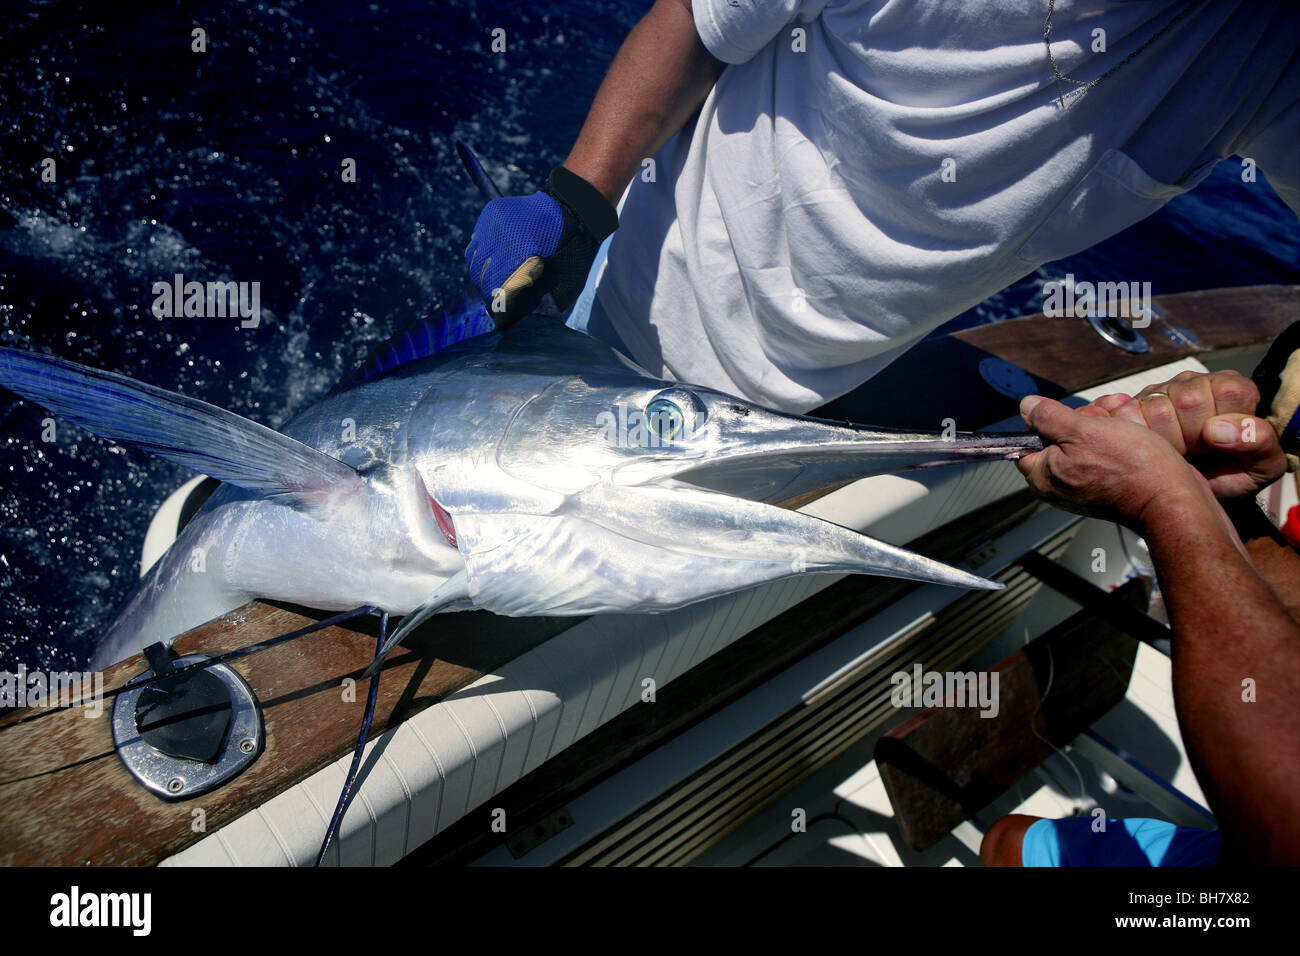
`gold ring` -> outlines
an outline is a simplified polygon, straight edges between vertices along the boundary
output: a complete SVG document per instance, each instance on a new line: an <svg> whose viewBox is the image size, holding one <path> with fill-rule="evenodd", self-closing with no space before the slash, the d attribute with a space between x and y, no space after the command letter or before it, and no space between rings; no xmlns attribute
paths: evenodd
<svg viewBox="0 0 1300 956"><path fill-rule="evenodd" d="M1164 397L1168 398L1167 393L1163 391L1154 391L1147 394L1144 398L1149 399L1157 397Z"/></svg>

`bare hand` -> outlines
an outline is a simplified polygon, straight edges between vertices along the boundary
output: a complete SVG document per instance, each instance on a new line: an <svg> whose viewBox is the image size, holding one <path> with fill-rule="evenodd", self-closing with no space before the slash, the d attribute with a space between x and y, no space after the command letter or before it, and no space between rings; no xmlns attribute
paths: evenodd
<svg viewBox="0 0 1300 956"><path fill-rule="evenodd" d="M1139 530L1163 505L1199 499L1217 510L1205 481L1170 444L1151 429L1092 406L1076 410L1040 396L1030 396L1021 401L1021 413L1027 424L1050 443L1044 450L1021 458L1016 464L1034 492L1069 511L1119 521Z"/></svg>
<svg viewBox="0 0 1300 956"><path fill-rule="evenodd" d="M1260 396L1253 381L1234 371L1203 373L1187 371L1162 384L1148 386L1134 397L1121 394L1105 395L1087 407L1101 414L1143 425L1165 438L1178 453L1185 456L1208 480L1211 489L1219 499L1253 495L1286 472L1286 459L1272 425L1253 415Z"/></svg>

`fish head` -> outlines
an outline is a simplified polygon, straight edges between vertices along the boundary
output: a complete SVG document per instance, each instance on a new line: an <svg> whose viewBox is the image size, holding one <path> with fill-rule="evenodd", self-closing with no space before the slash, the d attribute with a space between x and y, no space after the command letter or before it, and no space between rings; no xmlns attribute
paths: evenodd
<svg viewBox="0 0 1300 956"><path fill-rule="evenodd" d="M803 572L818 571L880 574L965 587L996 588L996 583L780 505L878 472L983 458L1006 458L1037 447L1033 436L982 436L892 432L778 412L711 389L600 370L542 377L510 387L501 373L493 378L493 399L479 393L472 413L496 421L495 429L476 428L474 444L449 455L445 440L426 455L425 483L454 526L474 603L500 613L519 615L665 610Z"/></svg>

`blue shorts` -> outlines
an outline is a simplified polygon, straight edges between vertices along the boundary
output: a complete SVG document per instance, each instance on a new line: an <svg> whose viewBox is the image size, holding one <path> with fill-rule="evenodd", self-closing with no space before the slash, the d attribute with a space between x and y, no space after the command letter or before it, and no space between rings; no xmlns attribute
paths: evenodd
<svg viewBox="0 0 1300 956"><path fill-rule="evenodd" d="M1093 832L1093 817L1086 816L1053 820L1047 819L1038 820L1025 831L1022 846L1022 866L1080 867L1093 866L1161 867L1195 867L1216 865L1219 856L1220 831L1177 826L1164 821L1146 818L1109 820L1105 832Z"/></svg>

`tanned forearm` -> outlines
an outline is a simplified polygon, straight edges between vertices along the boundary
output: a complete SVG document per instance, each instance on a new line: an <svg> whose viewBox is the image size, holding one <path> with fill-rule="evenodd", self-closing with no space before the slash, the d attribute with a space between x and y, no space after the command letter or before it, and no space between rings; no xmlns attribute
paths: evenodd
<svg viewBox="0 0 1300 956"><path fill-rule="evenodd" d="M707 52L695 29L690 0L658 0L624 42L599 89L577 141L563 165L591 183L615 204L646 158L651 156L697 112L724 66Z"/></svg>
<svg viewBox="0 0 1300 956"><path fill-rule="evenodd" d="M1206 489L1155 502L1143 516L1142 529L1153 554L1173 630L1173 690L1182 734L1193 766L1224 834L1223 863L1300 863L1300 663L1300 628L1251 564L1225 515ZM1253 684L1253 703L1244 699L1247 679Z"/></svg>
<svg viewBox="0 0 1300 956"><path fill-rule="evenodd" d="M1287 609L1294 620L1300 621L1300 554L1290 545L1256 503L1253 496L1222 501L1223 505L1260 576Z"/></svg>

